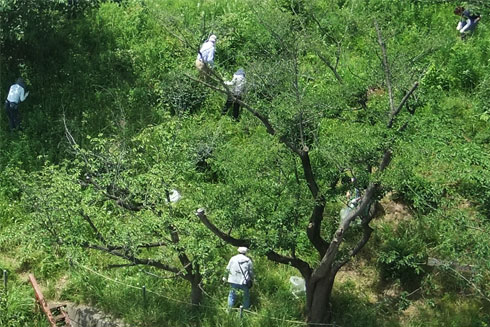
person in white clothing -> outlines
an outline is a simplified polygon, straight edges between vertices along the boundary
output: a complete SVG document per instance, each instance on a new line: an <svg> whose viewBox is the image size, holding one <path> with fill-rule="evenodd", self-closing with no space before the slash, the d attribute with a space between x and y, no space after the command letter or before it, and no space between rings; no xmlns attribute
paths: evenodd
<svg viewBox="0 0 490 327"><path fill-rule="evenodd" d="M9 126L11 131L16 129L20 127L20 117L18 108L19 104L25 100L29 94L29 92L25 92L26 88L25 83L23 79L19 77L14 84L10 87L9 91L5 105L6 112L9 120Z"/></svg>
<svg viewBox="0 0 490 327"><path fill-rule="evenodd" d="M199 72L209 75L210 71L214 66L214 62L215 46L217 38L213 33L205 43L203 43L197 55L195 65Z"/></svg>
<svg viewBox="0 0 490 327"><path fill-rule="evenodd" d="M245 74L244 70L241 68L235 72L231 81L225 81L226 85L230 86L229 91L230 89L231 94L229 94L226 102L222 111L222 115L228 114L227 113L233 104L233 118L238 121L239 116L240 104L239 102L242 98L243 93L245 92L246 82Z"/></svg>
<svg viewBox="0 0 490 327"><path fill-rule="evenodd" d="M239 247L238 250L239 254L232 257L229 262L226 268L228 272L228 276L227 281L231 287L228 298L228 307L231 308L234 306L236 298L236 290L243 290L243 307L246 309L250 308L250 290L253 277L253 264L251 259L245 255L248 250L246 247Z"/></svg>
<svg viewBox="0 0 490 327"><path fill-rule="evenodd" d="M481 18L481 15L473 12L472 10L466 9L463 7L459 6L455 8L454 13L455 14L461 17L460 21L459 21L456 29L460 32L461 38L464 39L470 32L474 31L479 22Z"/></svg>

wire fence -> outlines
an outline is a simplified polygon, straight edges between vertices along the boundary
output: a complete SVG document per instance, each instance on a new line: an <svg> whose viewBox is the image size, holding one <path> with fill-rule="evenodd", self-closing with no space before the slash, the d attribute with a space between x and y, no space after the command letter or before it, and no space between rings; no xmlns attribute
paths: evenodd
<svg viewBox="0 0 490 327"><path fill-rule="evenodd" d="M292 324L306 326L326 326L341 327L343 326L333 323L309 323L304 321L300 321L281 318L275 317L268 315L261 314L257 312L241 308L232 308L216 307L200 304L196 304L185 301L180 300L173 298L152 290L147 289L145 286L140 287L129 284L115 279L107 276L91 268L74 261L72 263L85 270L106 280L111 282L122 286L140 291L143 293L144 300L146 303L146 294L152 294L159 297L163 298L176 303L197 307L212 309L218 309L229 312L230 310L235 311L240 313L240 317L242 317L243 312L255 316L282 322Z"/></svg>

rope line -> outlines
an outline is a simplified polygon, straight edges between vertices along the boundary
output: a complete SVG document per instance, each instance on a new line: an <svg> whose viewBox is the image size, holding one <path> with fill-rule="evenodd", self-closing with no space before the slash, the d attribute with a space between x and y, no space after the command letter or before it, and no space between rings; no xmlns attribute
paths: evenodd
<svg viewBox="0 0 490 327"><path fill-rule="evenodd" d="M247 309L241 309L245 312L256 316L265 318L277 321L287 322L288 323L300 325L328 326L343 327L337 324L319 323L308 323L303 321L299 321L280 318L273 317L268 315L264 315ZM114 283L116 283L123 286L141 291L142 288L126 283L114 279L92 269L77 262L71 261L80 267L96 275ZM211 309L215 309L217 308L200 304L195 304L173 298L164 295L154 291L147 289L146 290L147 293L156 295L156 296L164 298L170 301L188 305L193 306L206 308ZM227 308L217 307L222 310L227 311L231 310L239 312L241 310L238 308Z"/></svg>

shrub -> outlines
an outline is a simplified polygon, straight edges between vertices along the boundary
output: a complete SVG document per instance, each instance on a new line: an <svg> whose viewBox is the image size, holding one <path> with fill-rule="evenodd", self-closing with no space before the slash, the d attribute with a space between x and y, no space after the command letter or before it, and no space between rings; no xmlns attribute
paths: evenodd
<svg viewBox="0 0 490 327"><path fill-rule="evenodd" d="M381 239L383 240L378 253L378 264L380 271L381 277L387 280L394 280L399 279L403 287L410 288L412 282L420 281L420 278L424 271L421 266L426 262L426 255L424 249L424 243L410 229L404 230L402 226L395 233L392 227L386 226L381 230Z"/></svg>

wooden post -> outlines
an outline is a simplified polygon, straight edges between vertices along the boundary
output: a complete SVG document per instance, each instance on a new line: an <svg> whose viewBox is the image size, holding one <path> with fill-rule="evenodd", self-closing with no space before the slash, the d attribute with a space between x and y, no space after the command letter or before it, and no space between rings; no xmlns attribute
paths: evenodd
<svg viewBox="0 0 490 327"><path fill-rule="evenodd" d="M146 312L147 308L147 300L146 291L146 287L144 284L142 287L143 301L144 309Z"/></svg>
<svg viewBox="0 0 490 327"><path fill-rule="evenodd" d="M243 317L243 305L240 305L239 310L240 308L240 319L244 318Z"/></svg>
<svg viewBox="0 0 490 327"><path fill-rule="evenodd" d="M7 290L7 286L8 274L7 270L3 270L3 281L4 289Z"/></svg>
<svg viewBox="0 0 490 327"><path fill-rule="evenodd" d="M40 305L42 310L43 310L47 317L51 327L57 327L53 316L51 312L45 299L44 298L40 288L33 274L29 274L29 279L34 289L36 298L38 301Z"/></svg>

